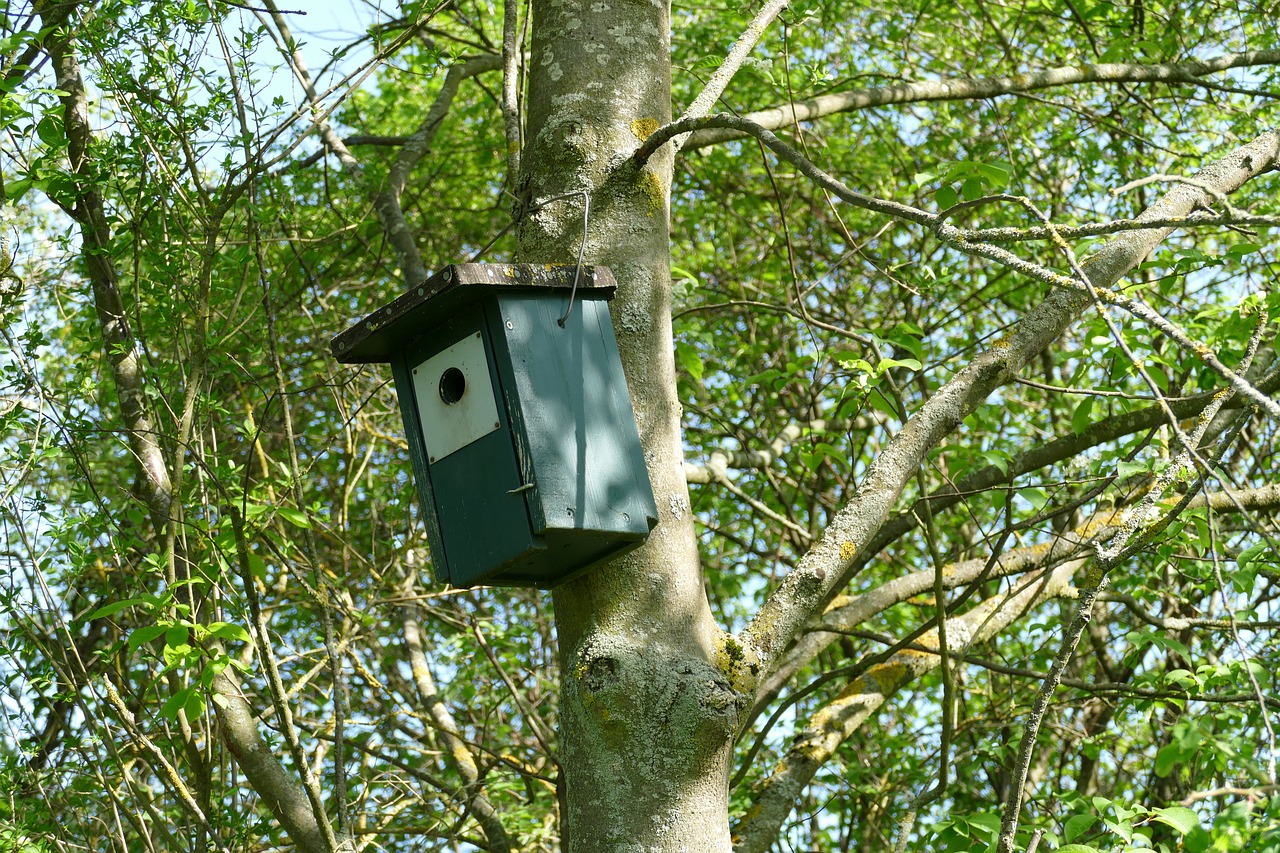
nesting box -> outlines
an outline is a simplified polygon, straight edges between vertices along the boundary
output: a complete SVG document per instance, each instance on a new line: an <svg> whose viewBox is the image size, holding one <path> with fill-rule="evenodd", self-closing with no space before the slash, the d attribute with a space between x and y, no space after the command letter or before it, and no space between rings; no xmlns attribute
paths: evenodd
<svg viewBox="0 0 1280 853"><path fill-rule="evenodd" d="M480 584L550 587L574 577L595 564L641 544L658 520L608 308L617 284L606 267L485 264L450 265L333 339L332 350L341 363L391 363L437 578L462 588Z"/></svg>

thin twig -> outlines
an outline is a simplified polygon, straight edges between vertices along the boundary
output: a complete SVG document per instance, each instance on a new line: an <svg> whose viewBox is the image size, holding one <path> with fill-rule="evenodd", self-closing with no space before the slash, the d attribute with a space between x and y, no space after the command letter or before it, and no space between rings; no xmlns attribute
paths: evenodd
<svg viewBox="0 0 1280 853"><path fill-rule="evenodd" d="M728 85L772 21L790 4L790 0L768 0L734 43L720 66L706 83L705 87L681 115L680 119L695 119L707 115L726 90ZM687 132L673 141L673 154L680 151L688 137Z"/></svg>

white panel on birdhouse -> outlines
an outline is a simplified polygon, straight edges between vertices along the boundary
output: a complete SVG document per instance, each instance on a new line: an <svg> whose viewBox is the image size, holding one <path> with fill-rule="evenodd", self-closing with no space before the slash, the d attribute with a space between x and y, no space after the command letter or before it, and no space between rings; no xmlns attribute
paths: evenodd
<svg viewBox="0 0 1280 853"><path fill-rule="evenodd" d="M499 420L494 390L481 334L475 333L434 355L412 369L413 385L429 460L432 464L499 428Z"/></svg>

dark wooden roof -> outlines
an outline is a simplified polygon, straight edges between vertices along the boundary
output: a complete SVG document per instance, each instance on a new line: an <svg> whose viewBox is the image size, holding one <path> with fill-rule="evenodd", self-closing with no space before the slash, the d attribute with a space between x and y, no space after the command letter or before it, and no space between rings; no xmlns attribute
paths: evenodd
<svg viewBox="0 0 1280 853"><path fill-rule="evenodd" d="M571 289L574 282L576 265L499 264L466 263L450 265L441 269L420 285L411 289L333 338L330 348L338 361L344 363L386 363L412 341L488 293L501 289ZM579 294L612 299L617 283L608 267L583 265L577 288Z"/></svg>

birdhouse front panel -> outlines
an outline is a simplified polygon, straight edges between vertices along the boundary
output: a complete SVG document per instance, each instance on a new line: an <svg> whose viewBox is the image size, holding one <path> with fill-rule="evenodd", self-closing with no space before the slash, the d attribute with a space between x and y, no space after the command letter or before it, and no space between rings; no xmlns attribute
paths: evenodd
<svg viewBox="0 0 1280 853"><path fill-rule="evenodd" d="M523 488L524 483L511 434L510 422L504 410L488 334L480 307L474 307L429 337L428 342L407 352L402 373L407 375L407 383L397 376L397 389L406 424L419 421L419 429L408 431L419 484L428 483L428 489L420 489L437 575L462 588L482 581L486 575L545 548L532 531Z"/></svg>
<svg viewBox="0 0 1280 853"><path fill-rule="evenodd" d="M429 461L433 463L500 428L497 403L482 332L475 331L411 369L414 391Z"/></svg>

